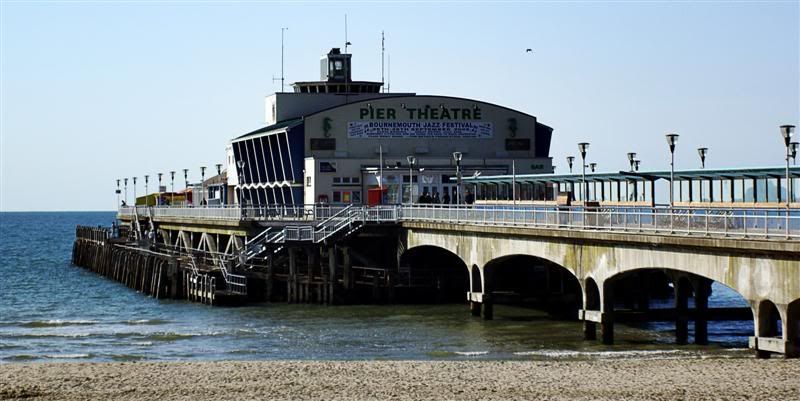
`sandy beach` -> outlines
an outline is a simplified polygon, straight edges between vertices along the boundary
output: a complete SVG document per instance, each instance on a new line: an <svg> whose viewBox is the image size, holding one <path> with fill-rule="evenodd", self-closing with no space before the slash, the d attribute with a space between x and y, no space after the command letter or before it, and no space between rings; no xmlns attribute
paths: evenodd
<svg viewBox="0 0 800 401"><path fill-rule="evenodd" d="M712 359L668 359L653 360L529 361L420 361L300 361L104 363L37 363L0 365L0 399L107 399L130 400L164 399L183 400L255 399L496 399L611 400L628 399L675 400L721 399L738 400L799 400L800 394L800 360Z"/></svg>

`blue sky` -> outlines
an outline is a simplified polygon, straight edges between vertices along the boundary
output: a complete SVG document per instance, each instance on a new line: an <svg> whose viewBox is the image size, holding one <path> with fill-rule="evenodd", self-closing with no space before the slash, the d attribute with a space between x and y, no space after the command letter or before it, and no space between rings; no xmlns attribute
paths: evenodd
<svg viewBox="0 0 800 401"><path fill-rule="evenodd" d="M115 204L115 179L190 168L190 180L199 179L200 167L223 162L226 140L263 125L263 98L281 87L271 79L280 74L280 27L286 27L286 82L318 79L318 56L344 43L344 17L347 13L355 79L380 80L380 32L386 31L387 54L391 57L391 90L482 99L530 113L555 129L551 153L559 173L566 170L565 156L577 154L577 142L590 141L589 158L603 171L627 169L626 152L638 151L644 169L669 168L665 132L682 134L676 153L676 168L698 168L697 146L710 147L707 167L781 165L783 150L778 125L800 123L800 7L798 2L565 2L446 3L408 2L375 3L161 2L0 2L0 210L111 210Z"/></svg>

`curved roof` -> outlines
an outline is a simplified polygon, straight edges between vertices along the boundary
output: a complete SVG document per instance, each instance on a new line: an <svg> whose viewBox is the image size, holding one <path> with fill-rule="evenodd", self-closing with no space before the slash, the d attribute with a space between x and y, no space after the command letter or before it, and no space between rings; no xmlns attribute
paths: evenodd
<svg viewBox="0 0 800 401"><path fill-rule="evenodd" d="M536 117L527 113L504 106L499 105L484 101L473 99L450 96L434 95L411 95L407 96L394 96L380 97L350 102L326 108L310 114L304 117L309 117L338 108L360 103L376 101L386 99L390 99L394 101L406 98L410 99L431 98L438 98L451 99L471 102L489 105L495 107L528 116L538 120ZM547 126L544 124L538 123L540 124L552 129L552 127Z"/></svg>

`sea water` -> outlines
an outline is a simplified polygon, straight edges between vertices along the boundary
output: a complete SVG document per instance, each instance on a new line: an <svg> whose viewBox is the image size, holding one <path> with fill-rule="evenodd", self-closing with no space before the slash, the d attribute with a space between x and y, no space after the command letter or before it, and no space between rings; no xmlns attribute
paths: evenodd
<svg viewBox="0 0 800 401"><path fill-rule="evenodd" d="M208 306L184 301L156 300L69 263L76 225L110 225L114 218L114 212L50 212L46 213L0 213L0 363L31 361L248 360L318 359L329 360L459 360L492 359L497 360L630 358L745 357L748 334L752 336L753 322L709 322L709 346L675 345L673 323L616 324L614 346L582 340L582 323L555 319L538 310L495 305L495 319L489 322L472 316L465 304L431 305L327 306L312 305L262 304L231 308ZM734 292L715 283L709 306L742 306L747 304Z"/></svg>

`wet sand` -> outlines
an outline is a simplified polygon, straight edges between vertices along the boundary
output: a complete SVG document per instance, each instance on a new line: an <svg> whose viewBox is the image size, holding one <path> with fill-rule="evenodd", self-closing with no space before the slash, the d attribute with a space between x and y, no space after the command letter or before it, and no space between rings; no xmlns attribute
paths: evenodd
<svg viewBox="0 0 800 401"><path fill-rule="evenodd" d="M108 399L131 400L167 399L178 400L262 399L462 399L635 400L755 399L764 400L800 400L800 360L712 359L601 360L585 361L342 361L154 362L106 363L33 363L0 365L0 399Z"/></svg>

